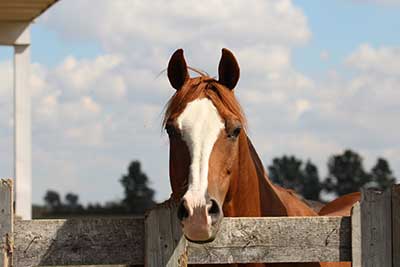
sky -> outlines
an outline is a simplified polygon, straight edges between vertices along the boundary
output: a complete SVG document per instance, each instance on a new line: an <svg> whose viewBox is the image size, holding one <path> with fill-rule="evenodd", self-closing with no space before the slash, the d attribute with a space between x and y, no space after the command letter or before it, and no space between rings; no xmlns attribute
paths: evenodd
<svg viewBox="0 0 400 267"><path fill-rule="evenodd" d="M388 159L394 174L400 177L400 144L398 140L400 108L400 35L399 0L342 0L326 1L308 0L189 1L61 0L32 25L31 68L30 86L32 94L33 180L33 202L41 205L46 190L53 189L64 195L69 192L78 193L81 203L116 201L122 199L123 191L119 181L131 160L139 160L156 193L156 200L168 199L170 192L168 173L168 140L161 128L162 113L165 104L174 92L164 72L169 58L176 49L183 47L188 65L207 71L211 76L216 76L221 47L229 48L235 55L241 68L241 77L235 92L245 111L249 124L249 135L266 166L275 157L289 154L316 163L323 179L326 175L326 164L330 155L342 153L348 147L363 155L365 168L370 169L380 156ZM13 177L12 49L0 46L0 177Z"/></svg>

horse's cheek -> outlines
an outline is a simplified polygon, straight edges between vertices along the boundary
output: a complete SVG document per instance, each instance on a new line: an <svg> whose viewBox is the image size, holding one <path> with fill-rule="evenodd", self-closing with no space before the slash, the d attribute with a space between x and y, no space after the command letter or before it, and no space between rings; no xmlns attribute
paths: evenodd
<svg viewBox="0 0 400 267"><path fill-rule="evenodd" d="M186 145L182 140L176 139L170 139L170 162L169 167L170 181L173 197L175 199L179 199L183 196L187 189L190 161L190 155L188 149Z"/></svg>

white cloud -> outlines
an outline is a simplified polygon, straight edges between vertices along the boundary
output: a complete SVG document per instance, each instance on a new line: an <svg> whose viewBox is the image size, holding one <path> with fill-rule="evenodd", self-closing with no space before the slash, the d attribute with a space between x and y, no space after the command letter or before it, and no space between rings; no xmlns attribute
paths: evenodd
<svg viewBox="0 0 400 267"><path fill-rule="evenodd" d="M310 101L306 99L300 99L295 102L295 107L297 116L299 116L305 112L309 110L310 110L311 106Z"/></svg>
<svg viewBox="0 0 400 267"><path fill-rule="evenodd" d="M274 1L254 0L244 2L236 0L228 3L213 0L201 1L168 1L156 0L149 3L118 0L112 1L100 0L96 1L96 10L93 9L93 2L88 0L60 2L48 16L46 20L49 27L53 27L69 38L94 38L101 41L103 45L109 49L121 48L132 49L147 43L155 45L170 46L174 47L178 44L192 43L200 40L204 41L223 42L241 39L237 46L252 44L262 41L268 43L304 44L309 38L310 32L307 26L307 20L301 11L289 0ZM77 12L82 9L82 13Z"/></svg>
<svg viewBox="0 0 400 267"><path fill-rule="evenodd" d="M122 59L118 56L114 55L102 55L93 60L88 60L84 59L79 61L75 58L71 56L66 58L62 64L57 67L54 72L55 79L56 81L63 84L61 86L77 91L78 95L82 91L93 89L93 85L92 83L102 78L111 70L114 69L121 64Z"/></svg>
<svg viewBox="0 0 400 267"><path fill-rule="evenodd" d="M400 47L385 47L375 48L367 44L363 44L354 52L348 57L347 62L350 66L355 68L361 71L375 73L385 75L400 76Z"/></svg>
<svg viewBox="0 0 400 267"><path fill-rule="evenodd" d="M96 1L96 12L93 12L93 2L88 0L71 0L58 3L42 20L47 27L55 30L66 39L73 40L93 40L101 45L102 49L108 53L119 55L126 61L125 66L135 66L136 69L149 70L155 75L166 67L168 58L174 50L181 47L185 49L189 65L208 71L211 75L215 75L221 48L228 47L239 55L242 62L250 62L247 69L252 69L253 66L262 66L261 70L272 68L281 68L289 65L290 47L306 44L311 35L307 20L302 11L289 0L251 0L246 2L235 0L228 3L213 0L201 1L185 1L175 0L166 2L161 0L157 0L145 4L140 2L119 0L112 1L102 0ZM81 15L77 10L86 10Z"/></svg>
<svg viewBox="0 0 400 267"><path fill-rule="evenodd" d="M328 72L326 77L301 77L307 81L304 85L286 80L286 86L277 86L273 84L264 87L258 86L240 94L250 122L250 132L258 149L266 163L270 162L271 157L286 154L294 154L305 158L309 157L319 165L322 175L325 175L327 158L334 153L340 153L347 148L352 148L366 158L366 167L370 168L378 156L387 157L397 176L400 172L400 160L396 156L400 151L397 139L400 126L395 123L400 115L400 108L398 104L400 97L400 76L396 74L396 65L400 55L400 50L396 47L384 47L376 48L369 45L361 45L344 60L351 75L340 71ZM254 84L263 80L255 79ZM286 76L289 72L283 72Z"/></svg>

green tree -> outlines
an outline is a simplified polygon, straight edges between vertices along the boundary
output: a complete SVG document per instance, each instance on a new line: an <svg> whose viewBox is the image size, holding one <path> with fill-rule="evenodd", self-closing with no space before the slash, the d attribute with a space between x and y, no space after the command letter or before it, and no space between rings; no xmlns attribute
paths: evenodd
<svg viewBox="0 0 400 267"><path fill-rule="evenodd" d="M68 206L73 207L77 207L78 205L79 196L76 194L71 193L67 193L65 196L65 199Z"/></svg>
<svg viewBox="0 0 400 267"><path fill-rule="evenodd" d="M358 154L348 149L349 150L345 150L343 154L331 156L328 162L328 176L323 184L324 189L328 191L328 192L332 192L339 196L349 193L355 192L360 190L360 188L371 181L371 176L364 170L362 157Z"/></svg>
<svg viewBox="0 0 400 267"><path fill-rule="evenodd" d="M309 159L303 168L303 162L299 159L294 156L284 156L280 158L274 158L272 164L268 167L269 175L272 181L286 188L292 189L303 196L304 198L312 200L319 200L319 197L321 189L321 185L319 181L319 177L317 168Z"/></svg>
<svg viewBox="0 0 400 267"><path fill-rule="evenodd" d="M393 174L391 169L390 168L388 161L382 158L378 158L377 162L371 170L371 178L373 182L377 185L378 189L384 190L386 189L395 183L396 179Z"/></svg>
<svg viewBox="0 0 400 267"><path fill-rule="evenodd" d="M311 200L319 200L320 198L320 193L322 189L322 185L319 178L319 175L317 167L309 160L308 160L303 170L303 182L302 180L303 187L301 193L302 194L304 198Z"/></svg>
<svg viewBox="0 0 400 267"><path fill-rule="evenodd" d="M84 209L82 205L80 204L79 203L79 197L77 194L71 193L67 193L65 196L65 203L63 211L64 212L72 214L80 214L84 213Z"/></svg>
<svg viewBox="0 0 400 267"><path fill-rule="evenodd" d="M48 190L45 195L44 198L44 200L48 208L52 211L53 211L60 208L62 204L61 201L60 196L58 192L52 190Z"/></svg>
<svg viewBox="0 0 400 267"><path fill-rule="evenodd" d="M154 195L154 190L148 186L149 180L146 174L141 171L141 165L139 161L134 161L130 163L128 169L128 173L122 177L120 181L124 188L125 196L123 200L123 203L130 213L137 214L144 214L145 211L153 206L155 203L153 199Z"/></svg>

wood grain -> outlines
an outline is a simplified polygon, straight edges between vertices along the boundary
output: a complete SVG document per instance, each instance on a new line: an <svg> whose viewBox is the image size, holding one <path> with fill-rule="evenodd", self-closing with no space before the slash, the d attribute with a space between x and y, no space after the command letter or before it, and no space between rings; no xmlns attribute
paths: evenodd
<svg viewBox="0 0 400 267"><path fill-rule="evenodd" d="M187 249L187 263L220 263L243 262L284 262L335 261L347 261L351 260L350 225L350 217L277 217L275 218L225 218L216 240L210 244L199 245L192 243L182 244L180 239L173 239L175 247L173 251L182 264L185 260L184 254L176 253L175 249L179 244L180 248ZM18 221L15 224L15 253L16 266L46 266L69 265L98 264L123 264L140 265L144 264L144 219L135 219L93 218L91 219ZM165 246L169 241L158 235L162 249L159 253L170 254ZM166 222L173 217L159 216L160 221ZM171 232L169 239L180 235L175 233ZM153 236L157 237L157 231L155 227ZM168 232L164 225L162 231ZM176 227L175 223L169 225Z"/></svg>
<svg viewBox="0 0 400 267"><path fill-rule="evenodd" d="M362 244L361 231L361 211L360 204L358 201L357 203L353 205L351 212L351 216L352 238L351 242L352 246L352 267L361 267L362 265Z"/></svg>
<svg viewBox="0 0 400 267"><path fill-rule="evenodd" d="M144 223L143 219L131 218L90 218L86 219L48 220L15 221L15 252L14 254L16 266L42 266L104 264L126 264L139 265L143 264L144 254Z"/></svg>
<svg viewBox="0 0 400 267"><path fill-rule="evenodd" d="M392 267L392 235L391 198L391 189L384 192L368 189L362 190L362 196L359 211L359 215L353 211L353 219L357 220L353 223L353 244L356 248L353 258L353 267ZM354 218L356 215L359 218Z"/></svg>
<svg viewBox="0 0 400 267"><path fill-rule="evenodd" d="M329 261L334 262L351 260L351 232L350 217L272 217L268 218L232 218L223 221L221 228L216 240L210 244L200 245L188 242L188 251L189 263L250 263L263 262L268 263L277 262L322 262Z"/></svg>
<svg viewBox="0 0 400 267"><path fill-rule="evenodd" d="M13 224L13 189L13 184L11 179L1 179L0 182L0 267L6 267L13 266L12 257L13 248L12 246L13 238L12 240Z"/></svg>
<svg viewBox="0 0 400 267"><path fill-rule="evenodd" d="M392 189L392 244L393 262L393 266L400 266L400 185L395 185Z"/></svg>
<svg viewBox="0 0 400 267"><path fill-rule="evenodd" d="M176 213L176 207L172 201L168 201L159 205L147 214L145 222L145 230L146 234L145 241L145 266L150 267L157 267L161 266L174 267L187 267L187 256L186 252L187 242L185 238L183 237L180 225Z"/></svg>

